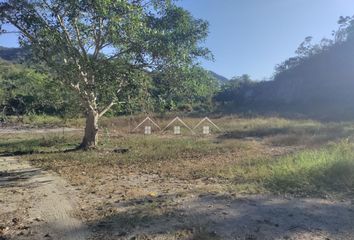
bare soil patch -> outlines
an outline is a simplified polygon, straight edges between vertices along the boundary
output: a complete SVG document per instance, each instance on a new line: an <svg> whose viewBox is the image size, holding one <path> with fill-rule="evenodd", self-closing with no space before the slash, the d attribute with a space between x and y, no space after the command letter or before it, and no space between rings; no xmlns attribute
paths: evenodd
<svg viewBox="0 0 354 240"><path fill-rule="evenodd" d="M79 143L82 137L80 132L73 132L64 136L56 133L50 134L32 133L5 135L0 147L2 152L18 150L25 145L25 150L39 150L40 154L34 154L22 157L38 168L57 174L67 181L58 187L59 197L48 190L45 194L49 202L40 204L50 211L57 211L48 207L57 198L63 201L69 196L69 212L85 223L92 234L87 239L159 239L166 240L179 239L184 240L249 239L322 239L354 239L354 229L353 172L354 143L352 139L354 127L352 123L323 124L311 121L293 121L282 119L220 119L219 125L230 131L206 137L161 135L143 136L121 132L120 126L106 122L109 128L100 133L100 151L84 151L64 152L60 151ZM27 198L29 187L19 188L20 193L11 193L12 185L0 189L7 197L5 209L0 218L9 226L15 229L13 234L20 233L11 219L31 215L31 220L22 225L31 227L38 212L33 210L40 202L36 191L31 193L34 197ZM27 234L22 228L21 239L33 239L31 233ZM108 149L126 148L130 151L116 153ZM36 176L46 172L35 168L30 174ZM54 153L44 153L53 149L59 149ZM39 221L38 226L41 230L43 222ZM39 230L41 238L46 232Z"/></svg>
<svg viewBox="0 0 354 240"><path fill-rule="evenodd" d="M268 195L243 195L231 194L223 190L219 184L213 183L213 179L204 179L193 181L184 181L177 179L162 178L157 175L135 174L120 176L119 184L112 186L103 183L109 179L100 179L98 185L105 185L80 188L79 194L81 207L85 218L94 232L92 239L249 239L316 239L320 240L337 239L349 240L354 238L354 230L352 223L354 219L354 202L349 199L343 200L312 198L297 198Z"/></svg>
<svg viewBox="0 0 354 240"><path fill-rule="evenodd" d="M71 194L71 190L66 182L59 177L32 166L27 162L13 158L7 157L5 158L0 158L0 217L1 223L0 236L4 239L65 239L80 240L86 239L89 235L88 229L74 214L77 207L75 197Z"/></svg>

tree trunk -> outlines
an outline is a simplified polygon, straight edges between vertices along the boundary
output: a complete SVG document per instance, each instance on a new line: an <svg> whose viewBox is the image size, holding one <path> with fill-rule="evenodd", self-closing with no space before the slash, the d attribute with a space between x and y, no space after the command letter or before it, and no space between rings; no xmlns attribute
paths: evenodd
<svg viewBox="0 0 354 240"><path fill-rule="evenodd" d="M96 148L96 147L98 143L98 123L99 115L97 111L89 110L86 117L86 123L84 137L80 146L81 147L79 148L86 149Z"/></svg>

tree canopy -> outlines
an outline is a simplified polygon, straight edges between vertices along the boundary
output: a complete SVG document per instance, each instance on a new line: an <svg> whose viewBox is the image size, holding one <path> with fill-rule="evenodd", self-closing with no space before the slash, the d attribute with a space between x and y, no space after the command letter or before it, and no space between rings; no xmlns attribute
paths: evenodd
<svg viewBox="0 0 354 240"><path fill-rule="evenodd" d="M157 71L173 68L181 68L191 66L196 58L201 57L211 58L209 50L199 45L206 38L208 31L208 23L200 19L196 19L187 11L175 5L171 0L88 0L84 1L44 0L8 0L0 3L0 23L5 24L10 24L18 29L20 42L23 46L29 46L34 56L49 69L52 76L76 92L85 108L87 115L86 130L83 142L83 147L97 144L98 118L107 112L112 106L118 102L123 92L130 89L132 83L141 80L140 76L146 72Z"/></svg>

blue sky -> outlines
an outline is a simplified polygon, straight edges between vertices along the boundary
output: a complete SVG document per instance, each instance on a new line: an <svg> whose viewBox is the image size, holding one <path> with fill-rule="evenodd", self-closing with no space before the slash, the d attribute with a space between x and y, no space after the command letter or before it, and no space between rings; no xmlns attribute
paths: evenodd
<svg viewBox="0 0 354 240"><path fill-rule="evenodd" d="M209 36L204 44L212 51L215 57L215 62L202 61L202 65L206 68L229 78L246 73L259 80L271 77L275 65L293 55L298 45L308 36L313 36L315 41L319 41L324 37L330 37L332 30L336 30L339 16L354 16L354 0L180 0L176 2L191 12L195 17L205 19L210 23ZM16 35L5 35L0 37L0 46L17 47Z"/></svg>
<svg viewBox="0 0 354 240"><path fill-rule="evenodd" d="M313 36L315 42L320 40L324 37L330 37L332 30L337 29L337 21L341 15L348 16L354 15L354 0L180 0L178 4L189 10L195 17L207 20L210 24L210 34L205 44L213 53L215 57L215 62L203 62L204 67L229 78L246 73L257 79L269 78L272 74L275 65L292 56L300 43L308 36Z"/></svg>

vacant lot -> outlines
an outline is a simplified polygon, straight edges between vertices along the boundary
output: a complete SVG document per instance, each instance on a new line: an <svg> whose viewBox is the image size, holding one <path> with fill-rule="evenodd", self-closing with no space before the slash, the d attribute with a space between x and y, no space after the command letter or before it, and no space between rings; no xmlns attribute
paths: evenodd
<svg viewBox="0 0 354 240"><path fill-rule="evenodd" d="M74 213L91 227L93 239L353 239L354 230L350 224L354 219L353 195L354 191L354 122L324 123L308 120L292 120L276 118L251 118L222 117L214 121L223 130L210 136L192 135L175 136L170 134L157 134L149 136L128 133L140 119L104 119L100 136L101 147L94 151L69 151L80 143L82 132L68 130L44 133L32 130L24 132L1 133L0 152L4 155L18 155L21 160L28 160L35 166L61 176L69 183L80 205ZM186 122L192 126L199 120L187 117ZM166 125L168 120L160 119L159 124ZM128 149L128 151L111 151L114 149Z"/></svg>

